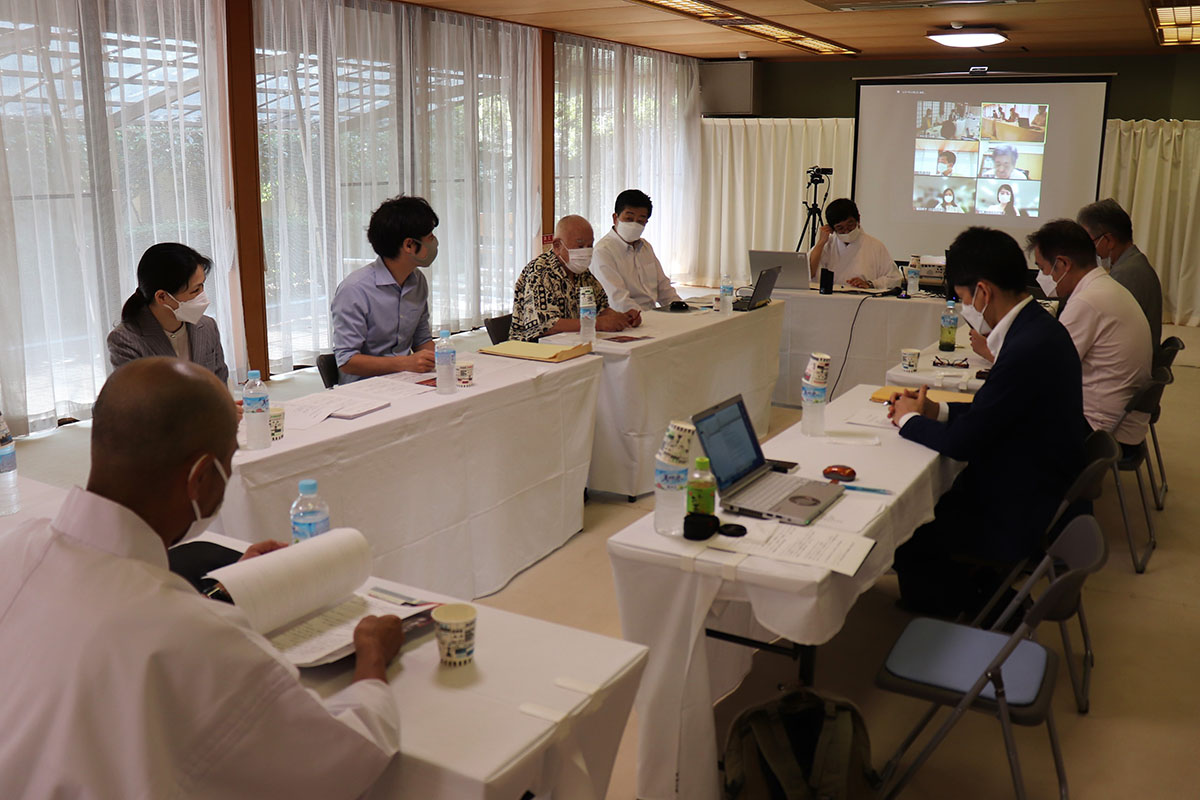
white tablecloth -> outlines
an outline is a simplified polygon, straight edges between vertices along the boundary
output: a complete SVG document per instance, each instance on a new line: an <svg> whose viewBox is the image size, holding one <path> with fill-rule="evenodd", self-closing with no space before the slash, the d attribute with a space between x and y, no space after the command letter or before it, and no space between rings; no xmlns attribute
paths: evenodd
<svg viewBox="0 0 1200 800"><path fill-rule="evenodd" d="M974 394L985 382L975 377L977 371L991 368L991 364L971 351L969 340L969 327L964 324L958 328L955 351L941 351L937 340L923 349L918 362L918 370L914 372L905 372L898 360L887 370L885 378L887 385L917 388L923 385ZM965 368L935 367L932 362L938 357L951 361L967 359L969 366Z"/></svg>
<svg viewBox="0 0 1200 800"><path fill-rule="evenodd" d="M778 371L777 353L783 317L782 303L774 302L761 309L724 315L707 310L682 314L650 311L642 313L643 325L624 333L653 338L631 343L598 342L594 349L604 358L604 369L596 415L596 429L588 488L632 496L653 492L654 456L660 446L668 423L673 419L689 419L694 413L741 393L757 431L767 432L770 402Z"/></svg>
<svg viewBox="0 0 1200 800"><path fill-rule="evenodd" d="M822 468L837 463L855 467L860 485L892 489L892 497L847 491L840 503L887 505L862 533L878 542L853 578L820 569L704 549L704 544L656 534L649 514L608 541L624 637L652 648L636 706L639 722L638 797L644 800L710 800L718 797L717 746L711 703L736 685L749 666L749 649L705 641L705 625L751 636L758 627L797 643L818 645L836 635L852 605L891 565L895 547L907 539L916 527L932 518L934 503L953 481L958 465L919 445L900 439L898 432L845 425L842 421L857 410L873 407L867 399L875 386L858 386L826 408L827 433L848 432L859 441L878 435L878 446L839 443L836 436L818 439L802 437L798 423L763 446L767 456L800 462L797 475L820 479Z"/></svg>
<svg viewBox="0 0 1200 800"><path fill-rule="evenodd" d="M878 384L889 367L899 361L900 349L921 346L938 336L945 299L925 297L906 299L837 293L823 296L818 291L777 290L772 297L785 303L784 330L779 353L779 377L773 400L779 404L801 406L803 374L811 352L825 352L831 356L830 383L837 381L837 396L860 383ZM850 341L851 325L857 308L858 314Z"/></svg>
<svg viewBox="0 0 1200 800"><path fill-rule="evenodd" d="M582 528L583 493L590 462L601 360L590 355L557 365L476 355L477 385L447 396L432 392L395 400L389 407L354 420L326 420L310 430L288 431L267 450L238 452L219 522L221 531L248 542L271 538L290 540L289 510L301 478L317 478L320 494L330 506L333 525L354 527L364 532L374 548L373 574L462 597L476 597L498 590L515 574L561 545Z"/></svg>
<svg viewBox="0 0 1200 800"><path fill-rule="evenodd" d="M20 508L15 514L0 516L0 536L28 521L41 518L52 518L68 494L68 490L41 482L21 475L18 467L18 487Z"/></svg>

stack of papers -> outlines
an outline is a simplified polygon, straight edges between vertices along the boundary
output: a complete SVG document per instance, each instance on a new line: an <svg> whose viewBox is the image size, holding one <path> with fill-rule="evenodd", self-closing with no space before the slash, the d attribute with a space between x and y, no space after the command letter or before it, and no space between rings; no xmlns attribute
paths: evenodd
<svg viewBox="0 0 1200 800"><path fill-rule="evenodd" d="M781 561L822 568L850 576L855 574L875 544L874 540L858 535L821 530L810 526L803 527L777 522L765 522L739 519L747 528L747 536L735 538L716 535L707 542L709 548L758 556Z"/></svg>
<svg viewBox="0 0 1200 800"><path fill-rule="evenodd" d="M572 359L592 352L592 345L586 342L572 345L565 345L527 342L510 340L499 344L481 348L479 352L485 354L547 362L560 362Z"/></svg>

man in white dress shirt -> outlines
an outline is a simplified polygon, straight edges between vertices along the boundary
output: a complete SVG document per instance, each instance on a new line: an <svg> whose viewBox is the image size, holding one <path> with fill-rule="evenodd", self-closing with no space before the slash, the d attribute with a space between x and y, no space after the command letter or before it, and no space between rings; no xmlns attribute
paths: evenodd
<svg viewBox="0 0 1200 800"><path fill-rule="evenodd" d="M1093 430L1110 430L1121 444L1134 445L1143 441L1147 433L1148 417L1136 412L1125 415L1126 406L1135 394L1148 383L1151 375L1153 354L1149 325L1141 307L1131 293L1097 265L1093 239L1082 226L1072 220L1060 219L1048 223L1027 237L1027 250L1033 253L1039 272L1037 280L1048 297L1067 298L1059 320L1071 335L1082 364L1084 415Z"/></svg>
<svg viewBox="0 0 1200 800"><path fill-rule="evenodd" d="M604 288L611 308L618 312L626 312L635 309L649 310L681 299L672 286L650 244L641 237L651 215L653 206L649 196L639 190L629 189L620 193L615 202L612 229L594 245L590 270Z"/></svg>
<svg viewBox="0 0 1200 800"><path fill-rule="evenodd" d="M858 288L872 288L889 289L900 285L901 279L898 269L883 242L863 232L859 211L855 203L847 198L839 198L829 203L825 212L827 224L822 226L817 242L809 252L810 274L815 280L820 269L833 270L835 284L843 284Z"/></svg>
<svg viewBox="0 0 1200 800"><path fill-rule="evenodd" d="M142 358L121 367L106 382L95 405L91 471L87 490L74 488L53 520L34 520L0 537L0 645L6 655L0 668L0 717L6 726L0 745L0 798L354 798L369 789L399 748L399 718L385 672L404 638L396 617L366 618L355 631L356 669L353 683L324 701L298 684L296 671L231 605L206 598L168 568L167 547L203 529L220 507L236 444L236 415L229 393L210 371L177 358Z"/></svg>

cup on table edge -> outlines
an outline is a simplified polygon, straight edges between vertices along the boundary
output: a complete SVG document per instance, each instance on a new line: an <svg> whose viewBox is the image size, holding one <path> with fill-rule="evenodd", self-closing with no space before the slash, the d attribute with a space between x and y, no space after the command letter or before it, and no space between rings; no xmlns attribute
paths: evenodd
<svg viewBox="0 0 1200 800"><path fill-rule="evenodd" d="M461 360L456 362L455 370L456 378L456 382L459 387L467 387L472 386L474 382L473 378L474 362L470 360Z"/></svg>
<svg viewBox="0 0 1200 800"><path fill-rule="evenodd" d="M284 425L285 409L281 406L271 406L269 412L269 420L270 440L277 441L283 438L284 432Z"/></svg>
<svg viewBox="0 0 1200 800"><path fill-rule="evenodd" d="M919 359L921 351L917 348L903 348L901 351L901 367L904 372L917 372L919 367Z"/></svg>
<svg viewBox="0 0 1200 800"><path fill-rule="evenodd" d="M463 603L454 603L437 606L430 614L436 626L436 636L441 664L447 666L463 666L472 662L475 648L476 610L473 606Z"/></svg>

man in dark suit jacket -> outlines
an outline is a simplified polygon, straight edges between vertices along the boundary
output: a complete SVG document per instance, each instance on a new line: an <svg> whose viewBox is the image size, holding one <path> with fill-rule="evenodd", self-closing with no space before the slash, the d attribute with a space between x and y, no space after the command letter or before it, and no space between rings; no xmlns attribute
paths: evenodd
<svg viewBox="0 0 1200 800"><path fill-rule="evenodd" d="M1052 515L1083 465L1083 441L1087 431L1083 415L1081 365L1068 331L1025 292L1026 261L1018 243L1002 231L973 227L958 236L947 253L946 280L962 301L964 319L987 338L996 363L972 403L938 404L926 399L926 388L894 397L891 415L902 436L967 464L950 489L937 501L934 520L917 529L911 540L896 550L895 562L903 602L915 611L949 617L977 610L1016 563L1037 551Z"/></svg>

